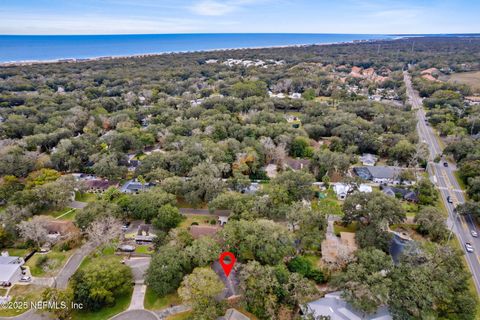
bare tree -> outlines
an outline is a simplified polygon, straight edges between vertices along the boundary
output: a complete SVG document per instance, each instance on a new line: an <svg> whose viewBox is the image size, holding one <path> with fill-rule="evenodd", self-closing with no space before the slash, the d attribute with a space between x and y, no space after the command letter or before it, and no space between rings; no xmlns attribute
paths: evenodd
<svg viewBox="0 0 480 320"><path fill-rule="evenodd" d="M117 219L108 215L107 217L103 217L96 220L87 228L86 232L90 243L91 243L96 247L100 247L111 243L116 240L118 240L122 233L122 226L121 222Z"/></svg>
<svg viewBox="0 0 480 320"><path fill-rule="evenodd" d="M19 232L21 237L26 240L30 240L34 242L38 248L39 247L46 242L47 238L48 232L46 228L46 223L47 225L49 218L42 216L34 216L31 220L25 221L21 221L18 227Z"/></svg>

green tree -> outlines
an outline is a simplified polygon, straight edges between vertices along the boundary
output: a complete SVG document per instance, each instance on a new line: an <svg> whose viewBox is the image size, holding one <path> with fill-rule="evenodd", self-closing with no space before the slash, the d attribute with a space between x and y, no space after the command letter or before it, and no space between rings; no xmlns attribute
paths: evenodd
<svg viewBox="0 0 480 320"><path fill-rule="evenodd" d="M72 283L72 288L74 292L74 301L83 304L85 310L97 310L103 307L113 305L118 297L123 295L131 290L132 276L131 269L116 259L94 259L91 263L84 267L77 270L71 279Z"/></svg>
<svg viewBox="0 0 480 320"><path fill-rule="evenodd" d="M418 194L419 203L423 205L434 205L436 202L438 198L438 194L436 189L432 182L428 179L427 178L423 178L416 184L415 188Z"/></svg>
<svg viewBox="0 0 480 320"><path fill-rule="evenodd" d="M179 286L185 274L187 274L191 269L189 260L184 252L175 247L170 245L166 245L159 248L158 252L153 255L150 265L146 272L146 276L145 280L148 285L159 297L174 292Z"/></svg>
<svg viewBox="0 0 480 320"><path fill-rule="evenodd" d="M224 307L222 303L216 301L216 297L223 291L224 285L215 272L210 267L205 267L203 268L195 268L190 275L185 276L178 290L178 293L183 302L192 307L193 315L193 319L204 320L214 320L224 313Z"/></svg>
<svg viewBox="0 0 480 320"><path fill-rule="evenodd" d="M445 225L445 220L441 213L434 207L424 207L419 211L415 217L415 221L418 225L417 231L422 234L428 236L431 240L436 242L440 241L445 240L448 234L448 231Z"/></svg>
<svg viewBox="0 0 480 320"><path fill-rule="evenodd" d="M294 157L301 157L299 158L311 157L313 154L313 149L314 148L310 147L308 139L304 137L297 137L291 142L290 147L290 155Z"/></svg>
<svg viewBox="0 0 480 320"><path fill-rule="evenodd" d="M256 96L260 96L262 97L266 95L267 91L267 86L265 82L261 81L244 81L242 82L237 82L231 87L231 91L234 96L244 99L248 97Z"/></svg>
<svg viewBox="0 0 480 320"><path fill-rule="evenodd" d="M312 183L316 181L310 173L303 171L287 171L280 174L271 181L271 186L278 186L282 188L286 191L288 195L289 201L299 201L305 199L310 200L313 195Z"/></svg>
<svg viewBox="0 0 480 320"><path fill-rule="evenodd" d="M170 204L166 204L158 209L158 213L157 217L153 219L152 224L157 228L163 231L167 232L171 229L174 228L182 221L183 217L180 213L178 208L173 206Z"/></svg>
<svg viewBox="0 0 480 320"><path fill-rule="evenodd" d="M72 311L72 306L74 296L73 292L69 287L65 290L58 289L54 288L46 288L42 293L42 301L51 303L47 306L46 310L54 314L57 319L63 320L70 319Z"/></svg>
<svg viewBox="0 0 480 320"><path fill-rule="evenodd" d="M311 208L311 206L305 206L302 202L298 202L292 205L287 215L287 220L293 229L295 237L297 241L297 245L300 249L307 250L319 250L322 242L325 237L326 228L327 226L326 216L321 211Z"/></svg>
<svg viewBox="0 0 480 320"><path fill-rule="evenodd" d="M107 216L118 217L120 216L120 209L117 204L105 201L97 201L88 203L86 207L78 211L75 217L75 223L80 229L85 230L90 226L90 224L98 218Z"/></svg>
<svg viewBox="0 0 480 320"><path fill-rule="evenodd" d="M62 175L57 171L52 169L42 168L42 169L30 173L25 180L27 188L31 188L36 186L43 185L46 183L55 181Z"/></svg>
<svg viewBox="0 0 480 320"><path fill-rule="evenodd" d="M369 313L375 312L380 306L388 302L390 286L392 282L388 275L394 267L392 260L387 254L380 250L371 248L357 251L356 256L358 260L348 265L345 271L333 280L339 287L343 291L342 295L346 301L350 303L355 307L364 312Z"/></svg>
<svg viewBox="0 0 480 320"><path fill-rule="evenodd" d="M187 247L185 251L191 260L192 264L197 267L204 267L210 265L214 261L218 259L221 252L220 244L214 239L210 237L206 236L200 238L193 241L191 245Z"/></svg>
<svg viewBox="0 0 480 320"><path fill-rule="evenodd" d="M233 252L240 261L256 260L263 264L277 264L286 256L294 252L293 242L286 228L269 220L265 220L249 221L242 220L238 221L230 221L222 231L222 235L225 242L225 247Z"/></svg>

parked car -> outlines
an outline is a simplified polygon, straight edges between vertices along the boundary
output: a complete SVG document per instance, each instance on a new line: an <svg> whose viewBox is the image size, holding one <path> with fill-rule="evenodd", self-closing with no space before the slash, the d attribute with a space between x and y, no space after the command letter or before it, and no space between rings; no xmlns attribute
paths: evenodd
<svg viewBox="0 0 480 320"><path fill-rule="evenodd" d="M444 162L443 165L444 167L448 167L448 165L449 167L448 162Z"/></svg>
<svg viewBox="0 0 480 320"><path fill-rule="evenodd" d="M29 276L22 276L19 281L22 282L29 282L31 281L31 277Z"/></svg>
<svg viewBox="0 0 480 320"><path fill-rule="evenodd" d="M467 252L472 253L474 250L472 245L470 244L472 243L467 242L466 244L465 242L465 247Z"/></svg>
<svg viewBox="0 0 480 320"><path fill-rule="evenodd" d="M450 196L447 196L447 202L451 204L454 202L452 201Z"/></svg>
<svg viewBox="0 0 480 320"><path fill-rule="evenodd" d="M471 230L471 235L474 237L478 237L478 233L474 230Z"/></svg>
<svg viewBox="0 0 480 320"><path fill-rule="evenodd" d="M10 287L11 286L11 282L5 281L1 283L0 286L3 287Z"/></svg>

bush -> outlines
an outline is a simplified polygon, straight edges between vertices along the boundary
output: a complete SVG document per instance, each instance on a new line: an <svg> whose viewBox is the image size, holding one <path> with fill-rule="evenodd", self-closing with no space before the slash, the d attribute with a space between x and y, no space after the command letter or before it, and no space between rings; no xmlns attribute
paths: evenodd
<svg viewBox="0 0 480 320"><path fill-rule="evenodd" d="M325 282L325 277L322 271L315 269L311 261L306 258L302 256L297 256L288 262L287 267L291 273L292 272L299 273L305 277L314 281L317 283L321 283Z"/></svg>
<svg viewBox="0 0 480 320"><path fill-rule="evenodd" d="M39 268L43 268L47 263L49 259L47 255L40 255L36 262L35 261L35 266Z"/></svg>

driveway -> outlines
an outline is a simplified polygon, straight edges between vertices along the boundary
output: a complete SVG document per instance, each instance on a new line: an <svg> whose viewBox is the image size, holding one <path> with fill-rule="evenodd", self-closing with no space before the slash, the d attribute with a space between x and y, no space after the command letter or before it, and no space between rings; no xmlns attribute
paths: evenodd
<svg viewBox="0 0 480 320"><path fill-rule="evenodd" d="M220 294L219 298L223 300L224 299L228 299L229 297L237 295L239 290L238 291L239 282L237 278L236 273L235 267L230 271L229 277L226 277L222 267L218 261L215 261L212 266L212 268L219 277L223 283L224 283L225 287L224 291Z"/></svg>
<svg viewBox="0 0 480 320"><path fill-rule="evenodd" d="M228 216L230 215L230 211L228 210L217 210L212 213L208 209L204 209L184 208L180 208L179 211L183 214L202 215L222 216Z"/></svg>
<svg viewBox="0 0 480 320"><path fill-rule="evenodd" d="M140 257L138 258L131 258L125 261L125 264L131 268L135 284L132 296L130 305L128 310L138 310L144 309L144 302L146 290L146 286L144 283L145 273L150 263L151 259L150 257Z"/></svg>
<svg viewBox="0 0 480 320"><path fill-rule="evenodd" d="M71 201L69 205L70 208L78 209L82 209L88 205L88 203L86 202L77 201L73 200L75 201Z"/></svg>
<svg viewBox="0 0 480 320"><path fill-rule="evenodd" d="M145 310L128 310L117 315L110 319L113 320L159 320L163 318L161 318L151 311Z"/></svg>
<svg viewBox="0 0 480 320"><path fill-rule="evenodd" d="M78 268L85 257L91 253L95 249L90 243L86 243L71 256L63 268L58 274L55 280L54 287L61 289L67 289L68 281Z"/></svg>

